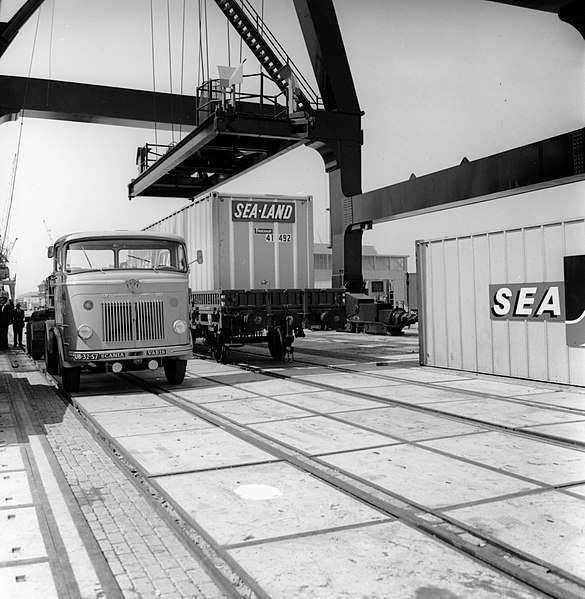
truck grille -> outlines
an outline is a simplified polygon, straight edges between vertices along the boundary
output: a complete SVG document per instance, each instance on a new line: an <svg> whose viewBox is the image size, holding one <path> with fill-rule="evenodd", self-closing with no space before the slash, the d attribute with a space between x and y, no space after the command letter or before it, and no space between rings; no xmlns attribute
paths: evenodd
<svg viewBox="0 0 585 599"><path fill-rule="evenodd" d="M102 303L103 336L103 342L109 342L147 341L164 339L164 313L162 300L144 300L135 302L127 301L106 302Z"/></svg>

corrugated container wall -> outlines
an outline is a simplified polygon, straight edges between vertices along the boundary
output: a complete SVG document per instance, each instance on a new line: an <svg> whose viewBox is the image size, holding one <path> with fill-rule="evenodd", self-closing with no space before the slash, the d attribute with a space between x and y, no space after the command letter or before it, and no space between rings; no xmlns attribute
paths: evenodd
<svg viewBox="0 0 585 599"><path fill-rule="evenodd" d="M182 235L186 241L190 262L190 284L193 291L221 289L302 288L312 287L314 279L312 202L310 196L235 195L213 192L165 218L145 228L146 229ZM199 250L204 258L202 264L195 262Z"/></svg>
<svg viewBox="0 0 585 599"><path fill-rule="evenodd" d="M419 274L421 309L421 364L574 385L585 385L585 220L580 218L575 220L460 237L417 242L417 270Z"/></svg>

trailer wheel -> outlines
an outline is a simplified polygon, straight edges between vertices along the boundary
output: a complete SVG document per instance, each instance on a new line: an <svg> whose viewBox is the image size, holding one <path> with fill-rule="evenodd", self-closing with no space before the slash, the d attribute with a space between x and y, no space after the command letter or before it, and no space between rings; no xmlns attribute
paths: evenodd
<svg viewBox="0 0 585 599"><path fill-rule="evenodd" d="M49 343L46 343L44 349L45 367L48 374L53 375L57 375L59 372L59 358L55 342L53 335L50 336L51 351L49 349Z"/></svg>
<svg viewBox="0 0 585 599"><path fill-rule="evenodd" d="M187 360L175 359L163 359L163 367L165 374L167 380L169 384L181 384L184 379L186 370Z"/></svg>
<svg viewBox="0 0 585 599"><path fill-rule="evenodd" d="M74 367L70 368L61 368L61 372L62 384L65 391L71 392L75 392L79 390L80 384L81 367Z"/></svg>
<svg viewBox="0 0 585 599"><path fill-rule="evenodd" d="M285 357L286 350L283 338L282 332L279 328L275 328L268 331L267 339L268 343L269 352L273 359L279 361L283 361Z"/></svg>

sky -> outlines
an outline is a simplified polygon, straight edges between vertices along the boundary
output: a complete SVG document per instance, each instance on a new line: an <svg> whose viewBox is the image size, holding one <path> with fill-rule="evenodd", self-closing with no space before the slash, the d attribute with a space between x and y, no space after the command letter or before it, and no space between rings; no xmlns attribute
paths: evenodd
<svg viewBox="0 0 585 599"><path fill-rule="evenodd" d="M553 14L477 0L334 0L363 116L364 145L362 150L363 192L459 164L464 157L473 160L585 126L585 42L578 32ZM152 0L152 29L150 3L143 0L46 0L0 60L0 74L36 77L189 94L206 75L217 76L216 65L235 64L246 57L245 73L258 69L252 57L240 52L239 41L212 0L200 0L178 0ZM8 264L17 277L17 294L34 290L49 273L50 263L45 254L51 239L73 231L108 229L140 229L184 206L187 200L127 197L127 185L136 174L136 148L150 142L169 143L171 135L162 131L28 118L0 125L0 214L5 215L10 195L9 180L21 138L7 238L16 242ZM585 215L583 183L563 186L561 202L556 189L376 225L363 239L382 253L410 256L409 271L414 271L414 240L481 232L555 221ZM315 242L328 242L328 181L320 156L312 149L300 148L218 189L222 193L313 195L314 201ZM252 1L291 58L310 81L315 81L291 0ZM209 63L209 74L200 68L198 5L207 6L208 42L203 64ZM6 20L24 0L0 0L0 20Z"/></svg>

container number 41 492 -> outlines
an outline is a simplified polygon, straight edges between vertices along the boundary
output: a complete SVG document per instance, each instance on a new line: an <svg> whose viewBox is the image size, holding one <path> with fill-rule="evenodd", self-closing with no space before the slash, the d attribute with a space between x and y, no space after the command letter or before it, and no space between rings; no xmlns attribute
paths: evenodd
<svg viewBox="0 0 585 599"><path fill-rule="evenodd" d="M277 234L276 238L278 242L289 243L292 241L292 235L290 234ZM272 233L268 233L270 234L266 234L265 239L268 242L274 242L275 240L275 235Z"/></svg>

